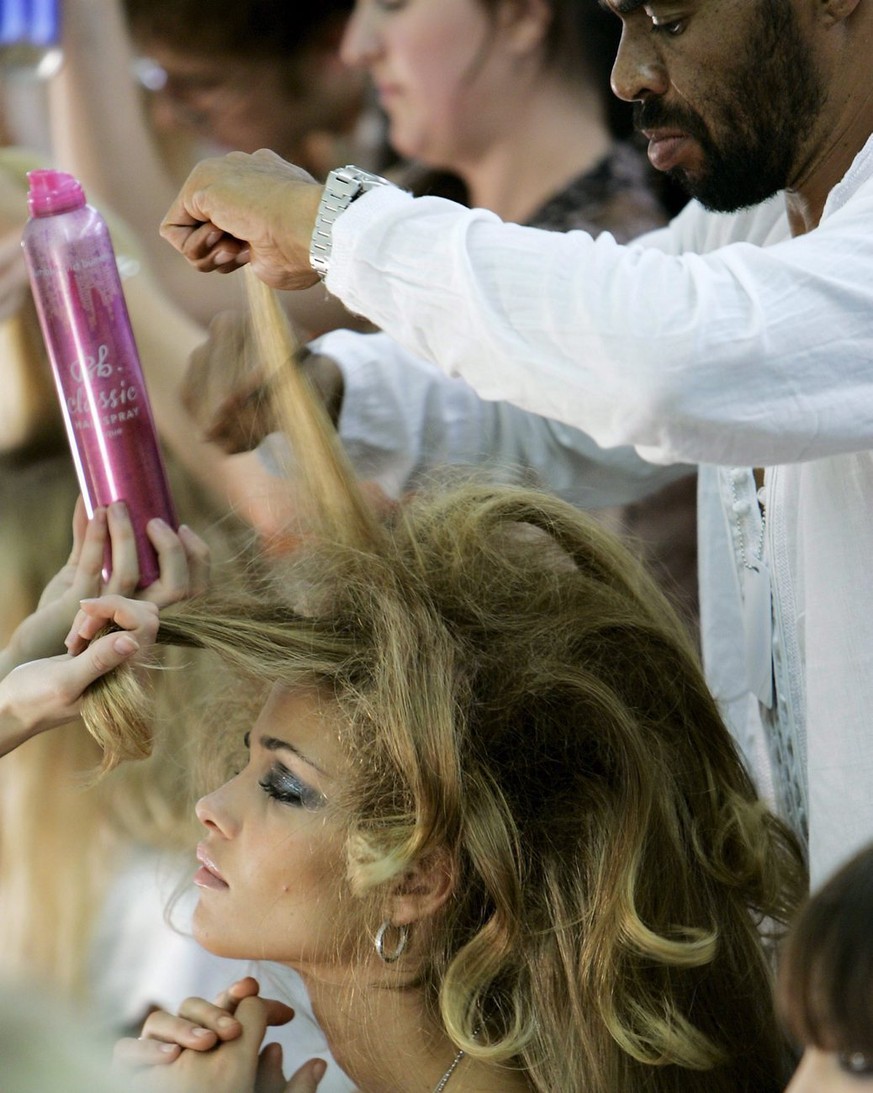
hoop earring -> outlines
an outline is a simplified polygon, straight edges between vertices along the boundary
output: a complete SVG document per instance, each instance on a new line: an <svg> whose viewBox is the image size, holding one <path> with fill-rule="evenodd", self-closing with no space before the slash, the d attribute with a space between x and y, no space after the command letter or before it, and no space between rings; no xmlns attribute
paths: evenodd
<svg viewBox="0 0 873 1093"><path fill-rule="evenodd" d="M396 962L406 949L409 935L409 930L407 925L394 926L389 920L385 920L378 929L374 941L375 949L379 957L384 963L389 964ZM397 942L394 949L390 951L386 951L384 943L387 931L392 928L396 929L398 934Z"/></svg>

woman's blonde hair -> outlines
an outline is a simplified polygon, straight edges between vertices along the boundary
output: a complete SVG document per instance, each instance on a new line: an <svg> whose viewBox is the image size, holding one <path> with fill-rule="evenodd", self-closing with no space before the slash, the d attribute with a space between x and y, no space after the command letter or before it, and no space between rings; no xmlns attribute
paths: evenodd
<svg viewBox="0 0 873 1093"><path fill-rule="evenodd" d="M784 1045L773 1016L769 964L760 932L788 918L805 884L800 853L791 833L760 804L702 677L690 641L660 592L631 555L588 517L556 498L532 491L472 483L409 499L380 526L367 516L335 450L330 426L303 390L296 390L282 409L312 509L313 533L268 585L233 599L219 592L164 614L158 640L210 649L245 678L292 687L315 685L334 700L352 775L340 801L347 821L350 888L376 898L431 852L451 857L455 880L452 897L430 925L413 935L421 982L452 1040L471 1055L524 1070L533 1088L547 1093L692 1093L776 1092L786 1077ZM91 693L84 716L114 762L149 726L135 676L128 672L126 702L118 706L119 673Z"/></svg>
<svg viewBox="0 0 873 1093"><path fill-rule="evenodd" d="M378 550L326 542L308 544L284 576L261 596L224 604L219 597L187 605L162 620L161 640L210 648L244 675L293 687L314 682L336 698L355 777L346 795L353 887L382 889L431 850L448 850L456 870L455 891L424 960L424 979L452 1039L473 1054L523 1066L539 1091L692 1090L705 1078L707 1090L777 1090L782 1080L782 1045L771 1010L769 969L757 928L764 920L785 921L803 884L799 854L791 837L757 800L680 629L661 597L630 556L590 520L558 500L521 490L470 486L404 505Z"/></svg>

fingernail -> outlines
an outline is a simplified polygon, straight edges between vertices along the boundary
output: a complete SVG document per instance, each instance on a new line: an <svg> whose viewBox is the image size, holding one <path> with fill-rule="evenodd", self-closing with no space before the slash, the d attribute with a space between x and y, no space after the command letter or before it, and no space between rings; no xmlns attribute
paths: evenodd
<svg viewBox="0 0 873 1093"><path fill-rule="evenodd" d="M158 517L154 517L149 520L148 524L161 529L164 529L168 527L167 523L162 518Z"/></svg>
<svg viewBox="0 0 873 1093"><path fill-rule="evenodd" d="M191 1030L191 1034L194 1036L201 1037L212 1035L215 1033L210 1032L212 1031L202 1027L196 1027Z"/></svg>
<svg viewBox="0 0 873 1093"><path fill-rule="evenodd" d="M123 655L128 655L136 651L139 647L138 643L128 635L121 635L113 641L113 646L116 652Z"/></svg>
<svg viewBox="0 0 873 1093"><path fill-rule="evenodd" d="M223 265L235 261L237 257L235 253L224 250L219 250L213 256L213 261L215 265Z"/></svg>
<svg viewBox="0 0 873 1093"><path fill-rule="evenodd" d="M239 1023L233 1018L228 1016L224 1016L217 1019L217 1024L222 1028L229 1028L237 1025Z"/></svg>
<svg viewBox="0 0 873 1093"><path fill-rule="evenodd" d="M97 599L96 597L92 597L88 598L84 598L79 601L80 605L83 605L95 603Z"/></svg>
<svg viewBox="0 0 873 1093"><path fill-rule="evenodd" d="M174 1044L163 1043L159 1045L159 1050L166 1053L171 1053L180 1050L178 1045Z"/></svg>
<svg viewBox="0 0 873 1093"><path fill-rule="evenodd" d="M205 243L207 247L212 248L221 238L223 233L219 231L212 231L206 238Z"/></svg>
<svg viewBox="0 0 873 1093"><path fill-rule="evenodd" d="M322 1079L327 1069L327 1064L323 1060L318 1059L313 1063L312 1070L313 1076L318 1082Z"/></svg>

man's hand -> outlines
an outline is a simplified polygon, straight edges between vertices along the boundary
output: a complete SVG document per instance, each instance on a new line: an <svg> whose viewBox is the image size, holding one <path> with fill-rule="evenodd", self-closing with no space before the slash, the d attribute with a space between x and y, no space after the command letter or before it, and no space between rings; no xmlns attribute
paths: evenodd
<svg viewBox="0 0 873 1093"><path fill-rule="evenodd" d="M234 151L223 157L204 160L193 169L161 225L161 235L201 271L232 272L249 261L260 280L275 288L303 289L319 280L309 264L310 242L323 189L308 173L284 161L268 149L249 154Z"/></svg>
<svg viewBox="0 0 873 1093"><path fill-rule="evenodd" d="M268 381L256 353L249 316L241 312L222 312L211 321L208 339L191 354L181 390L181 397L184 405L201 430L204 439L216 444L229 454L251 451L269 434L279 428ZM299 361L289 362L288 367L300 367L308 377L334 424L338 422L344 390L342 371L333 359L303 349Z"/></svg>
<svg viewBox="0 0 873 1093"><path fill-rule="evenodd" d="M277 428L264 371L252 348L249 317L243 312L222 312L211 321L208 339L191 354L181 390L182 402L201 430L204 439L216 444L228 454L250 451L256 447L264 437Z"/></svg>

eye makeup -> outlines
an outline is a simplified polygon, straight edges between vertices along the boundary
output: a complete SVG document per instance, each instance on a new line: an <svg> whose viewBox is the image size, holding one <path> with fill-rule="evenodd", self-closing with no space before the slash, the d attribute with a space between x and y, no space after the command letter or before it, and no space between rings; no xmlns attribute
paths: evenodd
<svg viewBox="0 0 873 1093"><path fill-rule="evenodd" d="M298 777L280 762L274 762L267 774L259 780L259 785L268 796L280 802L312 811L316 810L324 805L325 799L320 792L302 782Z"/></svg>
<svg viewBox="0 0 873 1093"><path fill-rule="evenodd" d="M276 760L265 775L258 782L260 788L271 798L281 803L313 811L318 809L326 802L323 794L303 781L284 764ZM250 750L251 742L251 732L246 732L244 739L245 747ZM276 749L280 742L270 738L268 752ZM290 745L286 745L289 751L296 751Z"/></svg>

